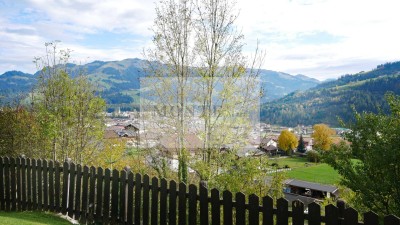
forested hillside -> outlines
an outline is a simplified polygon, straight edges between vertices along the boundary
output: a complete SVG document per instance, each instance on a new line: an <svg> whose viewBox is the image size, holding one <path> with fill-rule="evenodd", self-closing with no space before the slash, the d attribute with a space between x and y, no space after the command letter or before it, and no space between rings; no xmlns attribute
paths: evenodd
<svg viewBox="0 0 400 225"><path fill-rule="evenodd" d="M124 110L131 110L133 105L138 102L140 89L140 78L146 76L144 71L145 61L140 59L127 59L119 61L96 61L82 65L78 65L70 63L67 66L69 74L74 77L80 74L85 74L92 83L97 86L97 89L102 97L106 100L107 106L110 109L120 107ZM320 81L303 75L298 75L294 76L289 74L268 70L260 70L260 84L266 94L261 101L264 102L280 98L287 94L297 90L305 90L316 86ZM33 85L36 84L39 73L38 72L33 75L24 73L17 71L9 71L0 76L0 104L6 104L17 100L16 97L22 98L31 91Z"/></svg>
<svg viewBox="0 0 400 225"><path fill-rule="evenodd" d="M339 118L346 122L351 121L353 117L353 107L358 111L378 112L380 109L384 112L388 112L388 107L384 100L385 93L390 91L400 95L400 62L394 62L377 66L377 68L371 71L358 73L353 75L345 75L334 81L323 83L307 91L301 92L294 92L278 100L263 105L261 112L261 119L268 123L290 126L294 126L298 124L312 125L318 123L326 123L335 126L339 126Z"/></svg>

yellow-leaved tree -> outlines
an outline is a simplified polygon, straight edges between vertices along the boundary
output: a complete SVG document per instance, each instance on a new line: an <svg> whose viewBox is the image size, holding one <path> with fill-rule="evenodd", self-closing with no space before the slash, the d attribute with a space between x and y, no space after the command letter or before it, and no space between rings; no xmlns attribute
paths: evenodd
<svg viewBox="0 0 400 225"><path fill-rule="evenodd" d="M285 151L289 154L290 154L292 150L296 148L298 144L298 142L297 138L294 133L293 133L288 130L283 130L280 135L278 139L278 144L279 148Z"/></svg>
<svg viewBox="0 0 400 225"><path fill-rule="evenodd" d="M332 140L331 136L335 134L335 131L325 124L317 124L313 126L314 131L312 135L312 137L314 140L313 147L317 150L322 150L326 151L329 150L332 144Z"/></svg>

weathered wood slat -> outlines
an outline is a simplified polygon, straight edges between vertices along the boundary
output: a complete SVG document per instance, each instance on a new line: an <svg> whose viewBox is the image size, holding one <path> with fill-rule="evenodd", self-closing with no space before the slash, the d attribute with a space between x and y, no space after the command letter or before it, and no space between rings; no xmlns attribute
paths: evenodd
<svg viewBox="0 0 400 225"><path fill-rule="evenodd" d="M160 225L166 225L167 223L167 211L168 213L167 204L168 193L167 186L167 182L165 179L161 179L160 190Z"/></svg>
<svg viewBox="0 0 400 225"><path fill-rule="evenodd" d="M263 203L262 213L263 219L262 224L265 225L273 225L274 221L273 206L273 200L271 197L267 196L266 196L262 198L262 205Z"/></svg>
<svg viewBox="0 0 400 225"><path fill-rule="evenodd" d="M54 165L54 172L55 170L54 181L55 186L54 189L54 194L55 202L54 200L55 206L55 208L54 206L56 212L60 212L61 211L60 206L61 194L60 190L61 191L60 183L61 185L60 176L60 164L59 162L55 162Z"/></svg>
<svg viewBox="0 0 400 225"><path fill-rule="evenodd" d="M186 191L186 184L182 183L179 183L178 202L178 224L181 225L186 225L187 206Z"/></svg>
<svg viewBox="0 0 400 225"><path fill-rule="evenodd" d="M212 225L220 225L221 221L220 220L221 215L220 214L220 202L219 191L215 188L211 190L211 221Z"/></svg>
<svg viewBox="0 0 400 225"><path fill-rule="evenodd" d="M110 218L110 181L111 173L110 169L106 169L105 171L104 182L104 193L103 212L103 220L104 224L109 224Z"/></svg>
<svg viewBox="0 0 400 225"><path fill-rule="evenodd" d="M150 221L149 220L149 194L150 190L149 185L149 177L147 174L143 176L143 196L142 209L143 209L142 213L143 217L142 216L143 221L143 225L148 225Z"/></svg>
<svg viewBox="0 0 400 225"><path fill-rule="evenodd" d="M11 211L16 211L17 196L16 189L16 171L15 169L16 165L15 158L11 158L10 163L10 167L11 185Z"/></svg>
<svg viewBox="0 0 400 225"><path fill-rule="evenodd" d="M249 224L258 224L259 222L259 209L258 211L259 205L259 197L253 194L249 196Z"/></svg>
<svg viewBox="0 0 400 225"><path fill-rule="evenodd" d="M119 191L119 171L115 169L114 169L112 173L112 185L111 208L111 223L113 224L117 224L118 222L118 215L119 197L118 199Z"/></svg>
<svg viewBox="0 0 400 225"><path fill-rule="evenodd" d="M3 157L0 157L0 210L5 210L5 200L4 183L5 183L4 178L4 171L5 165Z"/></svg>
<svg viewBox="0 0 400 225"><path fill-rule="evenodd" d="M344 210L344 224L347 225L358 225L358 213L355 209L351 208L348 208Z"/></svg>
<svg viewBox="0 0 400 225"><path fill-rule="evenodd" d="M134 174L130 171L128 174L128 191L127 202L128 202L127 209L127 224L129 225L133 225L133 216L134 210L133 212L134 206L134 200L133 196L134 192Z"/></svg>
<svg viewBox="0 0 400 225"><path fill-rule="evenodd" d="M325 224L328 225L335 225L339 224L338 215L338 208L331 204L325 207Z"/></svg>
<svg viewBox="0 0 400 225"><path fill-rule="evenodd" d="M240 193L236 193L235 199L236 205L236 225L245 225L246 223L246 219L245 202L245 196L243 193L239 192Z"/></svg>
<svg viewBox="0 0 400 225"><path fill-rule="evenodd" d="M67 213L68 197L69 179L69 162L66 160L63 164L63 180L62 197L62 206L61 213L65 214Z"/></svg>
<svg viewBox="0 0 400 225"><path fill-rule="evenodd" d="M43 168L42 161L43 160L39 159L37 161L37 197L37 208L38 210L42 210L43 204Z"/></svg>
<svg viewBox="0 0 400 225"><path fill-rule="evenodd" d="M48 172L49 177L48 182L49 186L48 190L49 196L49 210L53 212L55 211L55 205L54 200L55 196L54 183L54 174L55 176L54 169L54 163L51 159L49 162L48 168L49 174Z"/></svg>
<svg viewBox="0 0 400 225"><path fill-rule="evenodd" d="M288 225L288 220L289 216L288 209L288 202L286 199L282 198L281 198L277 200L277 225Z"/></svg>
<svg viewBox="0 0 400 225"><path fill-rule="evenodd" d="M121 224L125 224L126 220L126 213L127 215L126 208L127 210L126 203L126 194L127 188L126 184L127 176L126 170L122 170L121 172L119 186L120 184L120 189L119 212L119 220Z"/></svg>
<svg viewBox="0 0 400 225"><path fill-rule="evenodd" d="M89 191L88 196L89 194L88 203L88 207L87 222L89 223L93 223L94 219L95 209L95 200L96 182L96 168L93 166L91 166L90 169L90 173L89 177L90 179L89 183L90 187L89 186Z"/></svg>
<svg viewBox="0 0 400 225"><path fill-rule="evenodd" d="M379 218L377 214L373 212L366 212L368 213L364 213L364 225L375 225L379 224Z"/></svg>
<svg viewBox="0 0 400 225"><path fill-rule="evenodd" d="M292 219L293 225L304 225L304 218L305 220L304 211L304 205L301 201L297 200L296 200L292 202Z"/></svg>
<svg viewBox="0 0 400 225"><path fill-rule="evenodd" d="M31 159L27 159L27 208L28 210L32 210L32 188L33 190L32 183L32 161Z"/></svg>
<svg viewBox="0 0 400 225"><path fill-rule="evenodd" d="M9 166L10 168L10 162L8 157L5 157L4 160L4 173L5 179L4 177L5 183L4 189L5 193L5 211L7 211L7 212L11 210L11 196L10 189L11 191L10 176L10 171Z"/></svg>
<svg viewBox="0 0 400 225"><path fill-rule="evenodd" d="M134 221L135 221L135 225L137 224L141 224L141 191L142 187L141 182L141 176L140 174L136 174L135 177L135 209L134 207L135 212L135 216Z"/></svg>
<svg viewBox="0 0 400 225"><path fill-rule="evenodd" d="M223 219L224 225L232 225L233 223L233 217L232 219L233 213L232 194L230 191L225 190L223 193Z"/></svg>
<svg viewBox="0 0 400 225"><path fill-rule="evenodd" d="M202 185L201 184L199 189L200 199L200 204L199 202L200 208L200 224L203 225L209 225L208 210L208 192L207 188Z"/></svg>
<svg viewBox="0 0 400 225"><path fill-rule="evenodd" d="M102 221L103 216L102 218L103 200L103 169L100 167L97 168L96 185L96 206L95 211L96 209L95 217L95 221L98 222Z"/></svg>
<svg viewBox="0 0 400 225"><path fill-rule="evenodd" d="M384 225L400 225L400 219L397 217L393 215L388 215L384 217Z"/></svg>
<svg viewBox="0 0 400 225"><path fill-rule="evenodd" d="M177 210L176 203L177 194L176 189L176 182L172 180L169 184L169 222L168 224L171 225L175 225L177 224L176 215Z"/></svg>
<svg viewBox="0 0 400 225"><path fill-rule="evenodd" d="M81 215L80 220L81 223L86 224L88 213L88 199L89 181L89 168L86 166L83 167L82 187L82 208L81 206L82 211Z"/></svg>
<svg viewBox="0 0 400 225"><path fill-rule="evenodd" d="M26 163L26 159L24 156L21 160L21 186L22 190L21 195L21 210L25 211L26 209L27 211L27 198L26 173L27 166ZM0 171L0 176L2 176L2 174ZM0 185L2 186L2 181ZM0 193L2 193L1 190Z"/></svg>
<svg viewBox="0 0 400 225"><path fill-rule="evenodd" d="M76 167L74 163L72 162L70 164L69 179L69 183L68 206L68 216L72 218L74 214L74 205L75 187L75 175Z"/></svg>
<svg viewBox="0 0 400 225"><path fill-rule="evenodd" d="M320 205L318 205L318 204L314 202L308 205L308 224L311 225L321 225L321 212Z"/></svg>
<svg viewBox="0 0 400 225"><path fill-rule="evenodd" d="M81 187L82 183L82 166L78 164L76 167L76 186L75 199L74 218L75 219L79 221L80 220L81 210L81 199L82 191Z"/></svg>
<svg viewBox="0 0 400 225"><path fill-rule="evenodd" d="M189 200L188 198L189 204L189 208L188 223L189 225L193 224L197 224L197 188L195 185L191 184L190 186L189 184Z"/></svg>
<svg viewBox="0 0 400 225"><path fill-rule="evenodd" d="M151 194L152 192L151 199L151 224L154 225L158 225L158 216L159 210L158 205L159 201L158 196L159 191L158 190L158 179L155 177L152 178L151 189Z"/></svg>
<svg viewBox="0 0 400 225"><path fill-rule="evenodd" d="M18 211L20 211L22 210L21 205L22 192L21 187L22 183L21 185L21 158L17 158L16 161L16 194L16 203L17 207L16 207Z"/></svg>
<svg viewBox="0 0 400 225"><path fill-rule="evenodd" d="M49 197L48 190L49 190L48 177L48 164L47 160L43 160L42 163L43 167L42 171L43 175L43 209L44 211L48 211L49 209L49 200L48 202Z"/></svg>

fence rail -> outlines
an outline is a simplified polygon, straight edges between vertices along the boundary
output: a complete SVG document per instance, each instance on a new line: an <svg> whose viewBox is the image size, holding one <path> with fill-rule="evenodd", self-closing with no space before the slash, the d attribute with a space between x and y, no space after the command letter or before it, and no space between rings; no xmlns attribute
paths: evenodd
<svg viewBox="0 0 400 225"><path fill-rule="evenodd" d="M346 208L343 202L338 202L338 206L330 205L326 206L322 215L320 206L312 202L308 207L308 213L304 212L304 204L299 201L293 202L291 208L286 199L278 199L274 208L273 199L268 196L261 198L255 195L246 196L242 193L233 194L228 191L221 192L216 189L209 190L202 186L188 185L163 179L151 178L147 175L135 174L127 170L122 171L76 165L72 162L56 162L38 159L0 157L0 210L5 211L18 211L31 210L60 212L77 220L84 224L91 224L98 222L105 224L137 224L150 225L162 224L177 225L207 224L218 225L222 224L231 225L259 224L268 225L287 225L291 223L295 225L317 225L321 224L332 225L356 225L363 224L368 225L377 224L381 221L376 213L370 212L363 214L363 222L358 221L358 212L352 208ZM383 225L400 225L400 220L395 216L389 215L383 218Z"/></svg>

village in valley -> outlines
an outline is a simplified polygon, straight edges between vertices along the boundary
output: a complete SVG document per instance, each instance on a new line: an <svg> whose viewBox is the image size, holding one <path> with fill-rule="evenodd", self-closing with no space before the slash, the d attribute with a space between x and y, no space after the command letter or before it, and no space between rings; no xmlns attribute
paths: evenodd
<svg viewBox="0 0 400 225"><path fill-rule="evenodd" d="M253 126L247 140L247 144L235 150L237 158L248 157L258 158L270 165L264 174L279 173L285 173L289 172L290 176L284 181L285 186L284 191L285 198L291 202L297 199L301 199L307 205L313 202L321 202L328 198L337 199L339 195L338 187L334 186L338 183L339 176L330 168L330 174L325 174L326 179L319 180L315 178L321 175L318 172L313 174L312 170L315 172L319 166L328 167L323 164L319 164L319 159L315 159L307 157L308 152L315 152L313 149L313 127L300 125L293 127L287 127L279 126L263 123L258 123ZM174 171L178 171L177 139L176 135L167 134L155 126L151 126L152 122L145 119L141 118L140 113L136 111L122 111L118 107L114 112L106 114L106 122L105 139L116 139L123 140L126 145L126 149L133 149L138 152L151 150L157 152L157 156L165 159L170 169ZM286 130L292 132L297 138L300 143L300 136L304 145L304 150L300 152L296 147L290 153L279 148L278 140L281 132ZM185 135L186 147L189 150L191 157L196 157L204 146L199 134L196 134L196 129L191 129L192 132ZM336 127L335 132L332 136L332 143L337 144L344 140L343 135L346 129ZM290 173L296 174L297 170L306 170L310 168L316 168L305 172L312 176L305 177L293 175ZM221 146L220 151L221 153L235 147L232 143L226 143ZM146 162L150 166L153 160L147 157ZM189 174L195 172L189 168ZM193 124L202 123L199 120ZM172 126L170 129L175 130Z"/></svg>

